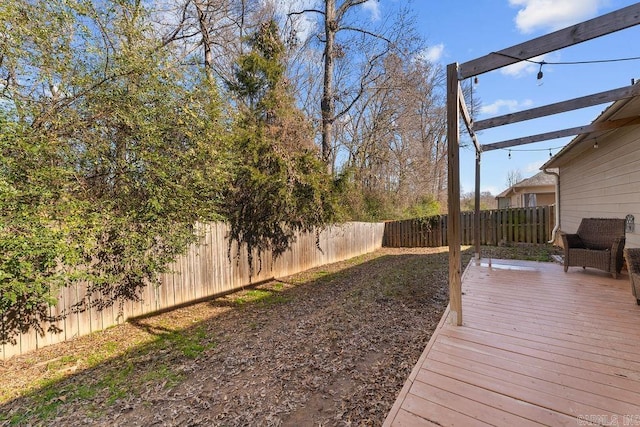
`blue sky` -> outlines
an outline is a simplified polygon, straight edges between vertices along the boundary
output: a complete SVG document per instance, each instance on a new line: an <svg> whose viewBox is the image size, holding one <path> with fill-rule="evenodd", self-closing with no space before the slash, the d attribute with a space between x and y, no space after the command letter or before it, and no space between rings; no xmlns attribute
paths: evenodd
<svg viewBox="0 0 640 427"><path fill-rule="evenodd" d="M445 69L447 64L455 62L462 63L566 27L628 6L637 2L620 0L412 0L408 5L416 12L418 29L430 47L424 56ZM474 119L479 120L630 85L632 79L640 80L640 60L580 65L555 65L550 62L594 61L635 57L640 57L640 25L533 59L547 62L542 69L544 76L540 81L535 78L540 68L537 64L523 62L479 76L479 83L473 86L475 104L480 103L480 112ZM573 138L569 137L511 148L511 159L508 150L495 150L482 154L481 190L497 195L505 189L509 172L518 170L524 179L538 173L541 165ZM483 131L478 134L480 144L485 144L588 124L606 108L607 103L571 112ZM407 0L370 0L361 6L363 12L376 22L388 12L407 4ZM475 155L471 147L461 152L461 192L474 191ZM283 10L299 10L313 6L321 8L321 0L262 0L273 1ZM315 25L315 16L307 15L299 28L300 34L305 32L304 27Z"/></svg>
<svg viewBox="0 0 640 427"><path fill-rule="evenodd" d="M418 17L418 27L429 44L431 59L444 67L451 62L461 63L612 11L636 3L632 1L610 0L477 0L473 1L453 0L416 0L411 4ZM574 65L543 65L544 78L540 81L535 79L540 67L535 64L521 63L508 69L498 70L479 76L479 82L474 87L474 99L481 101L482 111L474 118L478 120L629 85L632 78L640 81L640 60L600 64ZM495 195L506 188L507 173L511 170L519 170L523 177L533 176L549 157L549 149L554 154L572 138L564 138L512 148L510 160L508 150L496 150L482 154L481 191L490 191ZM640 26L545 55L541 60L552 62L584 61L640 57ZM479 141L483 144L590 123L608 104L604 104L548 118L534 120L483 131L479 135ZM461 184L463 192L474 191L474 155L472 149L465 149L461 155ZM379 7L386 7L381 0Z"/></svg>

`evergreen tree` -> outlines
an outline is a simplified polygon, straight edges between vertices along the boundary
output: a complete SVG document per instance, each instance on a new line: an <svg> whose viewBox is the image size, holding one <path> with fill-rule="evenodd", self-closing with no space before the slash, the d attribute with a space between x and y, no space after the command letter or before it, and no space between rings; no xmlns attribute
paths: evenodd
<svg viewBox="0 0 640 427"><path fill-rule="evenodd" d="M234 158L237 162L234 168L233 184L225 195L225 214L231 225L231 238L247 245L251 266L255 249L259 253L270 250L276 257L288 249L295 233L299 231L313 231L335 219L336 214L332 191L332 181L326 170L313 143L311 128L304 116L297 108L284 78L284 60L285 48L278 34L277 24L272 20L261 25L258 30L249 40L250 52L239 58L235 75L236 81L229 86L237 96L241 107L234 129Z"/></svg>

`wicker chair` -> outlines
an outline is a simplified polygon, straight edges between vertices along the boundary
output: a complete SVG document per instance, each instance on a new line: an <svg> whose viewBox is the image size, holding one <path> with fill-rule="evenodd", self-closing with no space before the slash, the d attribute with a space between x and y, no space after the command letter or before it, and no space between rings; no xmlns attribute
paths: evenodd
<svg viewBox="0 0 640 427"><path fill-rule="evenodd" d="M625 220L613 218L583 218L576 234L561 233L564 250L564 271L567 272L569 266L593 267L611 273L615 279L620 272L623 264L623 251L625 243Z"/></svg>
<svg viewBox="0 0 640 427"><path fill-rule="evenodd" d="M640 248L628 248L624 250L624 257L625 257L633 296L635 297L638 305L640 305Z"/></svg>

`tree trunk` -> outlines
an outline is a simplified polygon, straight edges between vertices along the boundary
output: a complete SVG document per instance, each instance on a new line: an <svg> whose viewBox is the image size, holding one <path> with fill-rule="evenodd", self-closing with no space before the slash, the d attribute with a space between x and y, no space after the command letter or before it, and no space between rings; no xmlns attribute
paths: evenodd
<svg viewBox="0 0 640 427"><path fill-rule="evenodd" d="M208 25L207 26L205 9L206 5L200 0L194 0L194 4L197 11L200 30L202 37L202 41L204 53L204 66L207 79L210 84L212 84L214 80L213 69L213 54L211 48L211 42Z"/></svg>
<svg viewBox="0 0 640 427"><path fill-rule="evenodd" d="M336 7L335 0L325 0L325 35L324 64L323 94L321 102L322 128L322 159L326 164L329 172L333 172L332 156L333 124L335 108L334 89L333 75L334 73L334 58L335 40L338 24L336 20Z"/></svg>

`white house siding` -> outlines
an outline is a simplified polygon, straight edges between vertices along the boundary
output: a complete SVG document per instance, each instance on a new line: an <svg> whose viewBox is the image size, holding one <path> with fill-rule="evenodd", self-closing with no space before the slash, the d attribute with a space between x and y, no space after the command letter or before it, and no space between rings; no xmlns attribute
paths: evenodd
<svg viewBox="0 0 640 427"><path fill-rule="evenodd" d="M625 218L628 213L635 217L636 227L634 233L627 233L626 247L640 247L640 126L624 128L598 139L598 148L590 148L560 168L560 184L561 230L575 233L583 217L606 217Z"/></svg>

